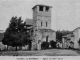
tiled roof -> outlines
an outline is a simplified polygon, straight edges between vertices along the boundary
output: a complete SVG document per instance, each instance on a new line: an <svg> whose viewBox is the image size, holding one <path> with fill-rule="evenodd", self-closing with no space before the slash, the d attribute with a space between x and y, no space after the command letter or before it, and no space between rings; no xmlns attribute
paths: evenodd
<svg viewBox="0 0 80 60"><path fill-rule="evenodd" d="M26 25L33 25L33 19L26 19L25 21Z"/></svg>
<svg viewBox="0 0 80 60"><path fill-rule="evenodd" d="M78 27L74 29L73 32L78 29L80 29L80 27Z"/></svg>

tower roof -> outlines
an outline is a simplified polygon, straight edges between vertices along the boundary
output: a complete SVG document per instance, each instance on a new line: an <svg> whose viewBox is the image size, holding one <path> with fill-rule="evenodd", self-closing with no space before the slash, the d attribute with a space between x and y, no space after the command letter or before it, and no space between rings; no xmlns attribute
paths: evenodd
<svg viewBox="0 0 80 60"><path fill-rule="evenodd" d="M32 9L33 9L37 6L44 6L52 8L52 6L45 5L41 4L39 4L35 5Z"/></svg>

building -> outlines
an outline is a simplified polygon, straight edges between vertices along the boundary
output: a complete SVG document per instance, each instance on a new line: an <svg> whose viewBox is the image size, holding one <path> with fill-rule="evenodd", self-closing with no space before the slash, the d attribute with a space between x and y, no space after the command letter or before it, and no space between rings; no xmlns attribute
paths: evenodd
<svg viewBox="0 0 80 60"><path fill-rule="evenodd" d="M80 27L79 27L75 29L74 29L72 34L67 34L69 35L63 36L62 42L63 40L63 48L67 48L71 47L75 49L80 49L80 44L78 42L80 39Z"/></svg>
<svg viewBox="0 0 80 60"><path fill-rule="evenodd" d="M74 38L74 47L75 49L79 49L80 47L78 42L80 38L80 27L77 28L73 30Z"/></svg>
<svg viewBox="0 0 80 60"><path fill-rule="evenodd" d="M65 36L63 36L62 41L62 48L74 48L74 35L73 34L69 34Z"/></svg>
<svg viewBox="0 0 80 60"><path fill-rule="evenodd" d="M51 6L43 5L36 5L32 8L33 12L33 19L26 19L25 23L33 26L33 36L31 37L33 37L32 41L33 39L32 44L32 49L34 50L35 49L40 50L41 48L41 44L43 41L50 42L52 40L56 41L56 35L55 31L51 29L51 9L52 7Z"/></svg>
<svg viewBox="0 0 80 60"><path fill-rule="evenodd" d="M4 31L2 30L0 30L0 50L3 50L7 48L7 45L4 45L2 42L3 37L4 39Z"/></svg>

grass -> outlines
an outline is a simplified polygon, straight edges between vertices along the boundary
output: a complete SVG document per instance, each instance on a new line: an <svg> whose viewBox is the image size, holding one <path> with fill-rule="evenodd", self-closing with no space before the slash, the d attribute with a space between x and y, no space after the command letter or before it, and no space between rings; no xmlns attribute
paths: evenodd
<svg viewBox="0 0 80 60"><path fill-rule="evenodd" d="M75 56L80 54L80 51L77 50L70 50L70 49L69 50L68 49L66 50L66 49L47 49L47 50L40 50L40 51L2 51L2 52L0 52L0 56ZM76 52L77 52L77 53ZM75 54L76 53L76 54ZM78 53L79 53L79 54Z"/></svg>

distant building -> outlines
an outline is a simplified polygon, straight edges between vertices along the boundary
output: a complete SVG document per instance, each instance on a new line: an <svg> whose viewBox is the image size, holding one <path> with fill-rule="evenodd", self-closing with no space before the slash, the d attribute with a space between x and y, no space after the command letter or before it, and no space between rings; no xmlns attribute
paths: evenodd
<svg viewBox="0 0 80 60"><path fill-rule="evenodd" d="M33 36L31 37L33 37L32 41L33 39L32 44L32 48L33 50L36 49L40 50L41 48L41 43L44 42L42 41L49 42L52 40L56 41L56 35L55 31L51 29L51 9L52 7L51 6L41 5L37 5L32 8L33 10L33 19L26 19L25 23L31 25L32 25L33 29Z"/></svg>
<svg viewBox="0 0 80 60"><path fill-rule="evenodd" d="M4 39L4 31L2 30L0 30L0 50L6 49L7 47L7 45L4 45L2 42L3 37Z"/></svg>
<svg viewBox="0 0 80 60"><path fill-rule="evenodd" d="M69 34L65 36L63 36L62 41L62 48L74 48L74 38L73 40L74 36L73 34Z"/></svg>
<svg viewBox="0 0 80 60"><path fill-rule="evenodd" d="M74 38L74 47L75 49L79 49L80 47L78 42L80 38L80 27L77 28L73 30Z"/></svg>
<svg viewBox="0 0 80 60"><path fill-rule="evenodd" d="M78 42L80 39L80 27L77 28L73 30L73 34L69 34L65 36L64 35L62 40L63 42L63 48L67 48L71 47L75 49L80 49L80 46Z"/></svg>

